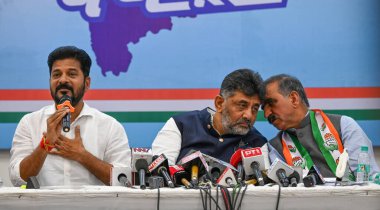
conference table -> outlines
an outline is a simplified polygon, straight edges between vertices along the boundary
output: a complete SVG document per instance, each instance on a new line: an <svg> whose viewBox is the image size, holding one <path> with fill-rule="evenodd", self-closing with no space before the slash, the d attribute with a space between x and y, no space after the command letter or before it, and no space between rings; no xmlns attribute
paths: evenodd
<svg viewBox="0 0 380 210"><path fill-rule="evenodd" d="M158 195L158 189L148 189L142 190L138 188L130 188L118 186L84 186L69 188L67 187L57 186L55 187L43 187L39 189L23 189L16 187L6 187L0 188L0 209L44 210L83 209L157 209ZM295 187L281 187L278 209L287 209L291 210L304 209L352 209L350 210L380 209L380 185L372 183L362 186L357 185L347 186L336 186L332 183L306 188L302 183ZM159 209L172 210L203 209L202 198L200 190L180 188L160 188L159 193ZM260 187L249 185L242 201L241 209L276 209L276 204L279 191L279 185L268 185ZM218 204L225 210L220 191L218 193ZM212 189L211 194L216 198L216 190ZM216 209L216 205L213 202L212 209Z"/></svg>

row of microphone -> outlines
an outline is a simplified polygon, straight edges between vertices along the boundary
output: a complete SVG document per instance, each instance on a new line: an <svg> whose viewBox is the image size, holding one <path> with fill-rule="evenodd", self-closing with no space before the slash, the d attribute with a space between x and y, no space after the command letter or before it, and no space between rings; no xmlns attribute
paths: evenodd
<svg viewBox="0 0 380 210"><path fill-rule="evenodd" d="M276 159L270 164L266 147L258 148L240 149L233 154L229 163L223 161L197 151L192 151L179 161L177 165L169 166L168 160L164 154L153 156L151 150L147 148L132 148L132 159L131 166L121 170L114 167L111 179L112 185L121 185L128 186L139 185L141 189L151 188L184 186L187 188L198 188L201 184L210 182L213 184L228 187L233 187L239 185L253 184L257 186L263 186L269 183L276 183L284 187L290 186L295 187L302 181L305 187L311 187L325 182L319 170L313 165L304 177L302 168L295 168L288 165L280 159Z"/></svg>
<svg viewBox="0 0 380 210"><path fill-rule="evenodd" d="M111 183L116 183L115 173L117 176L117 181L124 185L140 185L140 189L145 189L147 184L152 188L167 186L173 188L173 187L183 185L188 188L194 188L198 186L200 178L204 182L210 181L214 184L231 187L238 183L241 184L252 183L259 186L262 186L273 181L280 184L284 187L290 186L297 186L301 179L302 175L302 170L296 170L277 158L270 166L267 149L262 150L261 147L246 149L240 149L233 154L229 163L217 159L205 154L203 154L199 151L193 151L189 154L179 161L179 165L169 166L168 161L164 154L157 156L153 156L151 150L147 148L132 148L132 174L128 172L131 169L121 169L113 168L113 173L111 179ZM312 166L308 173L303 179L304 186L308 187L324 183L323 178L316 167ZM64 95L60 100L58 108L65 107L72 109L70 96ZM63 131L68 132L70 129L70 112L62 118L62 125ZM132 183L130 183L128 177L132 177ZM342 168L343 173L346 167L339 167ZM148 176L148 182L144 179Z"/></svg>

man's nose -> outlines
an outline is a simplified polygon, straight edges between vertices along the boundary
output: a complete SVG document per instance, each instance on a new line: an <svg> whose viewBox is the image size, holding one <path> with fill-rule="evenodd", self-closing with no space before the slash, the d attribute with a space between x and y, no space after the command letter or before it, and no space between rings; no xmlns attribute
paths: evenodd
<svg viewBox="0 0 380 210"><path fill-rule="evenodd" d="M59 79L59 84L63 84L68 83L69 79L67 75L66 74L62 74L60 78Z"/></svg>
<svg viewBox="0 0 380 210"><path fill-rule="evenodd" d="M250 120L252 119L253 114L254 110L252 109L246 109L243 114L243 118Z"/></svg>
<svg viewBox="0 0 380 210"><path fill-rule="evenodd" d="M264 117L267 119L272 113L271 109L267 106L265 106L263 110L264 112Z"/></svg>

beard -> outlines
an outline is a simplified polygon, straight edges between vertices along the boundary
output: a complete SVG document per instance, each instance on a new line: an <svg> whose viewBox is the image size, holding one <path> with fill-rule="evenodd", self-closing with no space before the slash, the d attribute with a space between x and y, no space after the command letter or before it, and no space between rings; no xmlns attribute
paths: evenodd
<svg viewBox="0 0 380 210"><path fill-rule="evenodd" d="M59 104L61 99L62 98L58 97L58 91L61 89L68 89L71 93L71 105L74 107L80 102L84 95L85 89L84 82L83 84L80 88L79 86L78 92L79 93L75 94L73 88L69 85L65 83L66 84L61 84L57 86L54 92L53 93L52 88L50 88L50 92L56 104Z"/></svg>
<svg viewBox="0 0 380 210"><path fill-rule="evenodd" d="M226 134L242 135L246 135L250 130L253 124L250 120L244 118L240 118L237 122L232 122L232 121L230 117L229 111L225 108L222 112L222 125L224 130ZM245 123L249 126L247 127L243 127L240 125L241 123Z"/></svg>

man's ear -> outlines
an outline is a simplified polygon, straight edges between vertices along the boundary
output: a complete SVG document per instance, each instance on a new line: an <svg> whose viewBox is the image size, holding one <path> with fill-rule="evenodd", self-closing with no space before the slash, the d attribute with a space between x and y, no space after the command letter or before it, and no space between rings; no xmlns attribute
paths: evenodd
<svg viewBox="0 0 380 210"><path fill-rule="evenodd" d="M298 107L301 102L301 99L299 94L297 93L299 92L293 91L289 94L289 98L293 107L295 108Z"/></svg>
<svg viewBox="0 0 380 210"><path fill-rule="evenodd" d="M225 100L221 95L217 95L214 100L214 104L216 109L216 113L217 112L221 113L223 109L223 104Z"/></svg>
<svg viewBox="0 0 380 210"><path fill-rule="evenodd" d="M90 87L91 79L88 75L85 79L85 85L84 83L85 87L85 91L88 91Z"/></svg>

